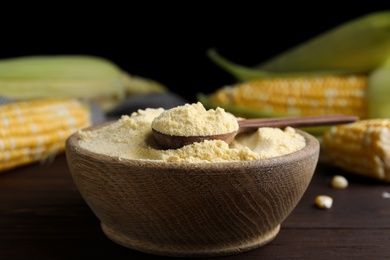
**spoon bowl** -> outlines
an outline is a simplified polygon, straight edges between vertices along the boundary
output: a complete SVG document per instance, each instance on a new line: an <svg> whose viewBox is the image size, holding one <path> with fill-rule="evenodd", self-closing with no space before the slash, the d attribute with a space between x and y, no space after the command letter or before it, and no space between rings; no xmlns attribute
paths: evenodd
<svg viewBox="0 0 390 260"><path fill-rule="evenodd" d="M359 120L359 116L350 115L326 115L322 116L289 117L277 118L259 118L238 120L239 129L236 131L214 135L198 136L182 136L172 135L160 132L152 128L153 136L163 149L177 149L190 144L207 140L222 140L229 144L232 142L237 134L245 132L254 131L261 127L272 127L283 128L288 126L293 127L319 126L351 123Z"/></svg>

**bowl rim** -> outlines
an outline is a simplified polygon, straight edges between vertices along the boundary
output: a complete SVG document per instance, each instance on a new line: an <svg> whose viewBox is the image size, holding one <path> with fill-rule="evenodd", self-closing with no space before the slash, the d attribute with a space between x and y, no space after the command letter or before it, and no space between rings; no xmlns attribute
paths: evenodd
<svg viewBox="0 0 390 260"><path fill-rule="evenodd" d="M188 169L196 168L209 169L225 168L228 167L234 169L241 168L247 166L269 166L286 162L290 162L296 160L300 160L315 153L319 154L320 146L319 140L314 136L309 133L297 128L293 128L304 137L306 144L303 148L294 152L283 155L263 159L239 161L215 162L169 162L156 160L124 158L122 157L116 157L91 151L81 147L78 142L79 136L80 136L79 131L91 131L106 126L115 122L116 121L109 121L87 127L75 132L67 138L65 147L66 153L70 153L72 150L87 157L96 158L112 163L121 164L128 164L133 166L140 165L151 168L158 167L166 167L172 169L182 169L184 165Z"/></svg>

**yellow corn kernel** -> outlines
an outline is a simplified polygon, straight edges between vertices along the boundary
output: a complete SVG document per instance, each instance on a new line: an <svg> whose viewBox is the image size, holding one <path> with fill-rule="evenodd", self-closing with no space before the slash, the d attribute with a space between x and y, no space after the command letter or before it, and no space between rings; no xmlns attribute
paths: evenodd
<svg viewBox="0 0 390 260"><path fill-rule="evenodd" d="M349 184L347 179L343 176L339 175L336 175L332 177L331 182L331 186L336 189L343 189L347 188Z"/></svg>
<svg viewBox="0 0 390 260"><path fill-rule="evenodd" d="M332 207L333 203L333 198L327 195L318 195L315 199L315 204L318 208L325 209L330 209Z"/></svg>
<svg viewBox="0 0 390 260"><path fill-rule="evenodd" d="M366 93L368 78L366 75L319 75L315 76L278 78L266 78L253 80L222 88L218 90L210 96L210 100L216 104L232 106L237 108L241 108L277 114L282 114L294 116L337 114L345 114L358 115L361 119L367 118L369 114Z"/></svg>
<svg viewBox="0 0 390 260"><path fill-rule="evenodd" d="M353 123L334 126L325 132L322 137L321 144L321 160L330 164L341 168L349 172L385 181L390 182L390 119L367 119L357 121Z"/></svg>
<svg viewBox="0 0 390 260"><path fill-rule="evenodd" d="M44 161L54 157L58 154L64 151L66 139L73 133L78 130L91 125L91 117L89 107L75 99L69 99L63 98L59 99L49 98L44 99L35 99L11 103L0 106L0 171L4 171L22 165L34 162Z"/></svg>

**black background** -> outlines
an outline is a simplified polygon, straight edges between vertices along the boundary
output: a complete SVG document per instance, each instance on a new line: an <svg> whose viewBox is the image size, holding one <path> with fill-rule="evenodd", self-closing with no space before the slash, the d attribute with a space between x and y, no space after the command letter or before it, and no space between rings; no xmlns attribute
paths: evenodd
<svg viewBox="0 0 390 260"><path fill-rule="evenodd" d="M213 2L197 2L181 1L177 3L167 2L142 2L142 5L131 2L94 4L82 8L74 4L48 6L38 10L32 7L22 6L25 13L21 13L15 8L3 8L1 20L0 47L0 58L5 58L28 55L59 54L85 54L101 56L111 60L127 72L159 81L175 92L191 101L195 101L197 92L207 93L235 81L232 77L212 62L206 55L208 48L216 48L221 55L237 63L250 66L257 64L274 55L349 20L371 12L390 9L390 1L347 1L341 2L309 1L305 4L299 4L295 1L282 2L258 1L251 4L240 1L236 1L229 5L225 3L218 5Z"/></svg>

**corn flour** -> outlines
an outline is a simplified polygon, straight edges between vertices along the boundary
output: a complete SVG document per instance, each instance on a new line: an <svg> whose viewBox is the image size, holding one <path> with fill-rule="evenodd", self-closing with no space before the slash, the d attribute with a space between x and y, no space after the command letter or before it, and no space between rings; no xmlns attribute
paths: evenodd
<svg viewBox="0 0 390 260"><path fill-rule="evenodd" d="M90 151L115 157L126 159L155 160L169 162L181 162L190 163L239 161L263 159L287 154L301 149L306 145L304 137L298 134L294 128L288 127L284 129L263 127L254 132L238 134L230 145L220 140L207 141L191 144L178 149L164 150L160 148L152 133L152 125L162 132L178 135L204 135L226 133L238 130L237 118L220 108L206 110L201 103L193 103L167 110L160 108L149 108L133 112L130 116L124 115L119 119L111 124L92 131L79 131L80 137L79 142L81 147Z"/></svg>
<svg viewBox="0 0 390 260"><path fill-rule="evenodd" d="M170 109L165 111L152 121L152 128L162 133L177 136L202 136L222 134L237 131L239 127L235 116L229 113L225 112L225 110L219 107L212 109L206 110L201 102L193 104L187 104Z"/></svg>

